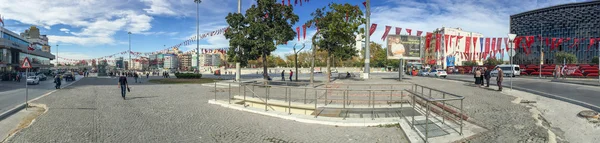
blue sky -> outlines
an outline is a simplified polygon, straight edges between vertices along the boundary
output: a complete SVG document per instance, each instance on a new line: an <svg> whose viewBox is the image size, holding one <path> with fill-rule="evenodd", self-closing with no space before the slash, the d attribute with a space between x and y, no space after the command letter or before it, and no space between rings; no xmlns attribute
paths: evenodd
<svg viewBox="0 0 600 143"><path fill-rule="evenodd" d="M128 31L132 32L131 39L132 51L143 52L150 52L159 50L178 44L195 35L196 29L196 6L192 0L84 0L80 1L64 0L0 0L0 15L4 16L7 29L20 33L33 24L38 26L43 34L49 35L53 53L57 52L55 45L59 44L60 56L73 59L82 59L95 58L127 50L128 46ZM430 31L443 26L448 27L459 27L466 31L478 32L487 37L504 37L508 31L509 15L553 5L582 1L583 0L532 0L524 1L502 0L371 0L372 12L371 22L379 24L378 28L371 38L374 42L383 43L380 39L385 25L412 29L415 34L417 30ZM226 27L225 17L228 13L237 11L237 0L203 0L200 6L200 34ZM332 2L358 5L363 9L362 0L310 0L308 3L304 2L302 6L298 5L294 7L294 12L300 16L300 20L293 28L299 26L310 18L311 12ZM200 48L222 48L228 46L228 42L223 35L204 38L200 42ZM292 52L291 47L298 41L294 40L285 45L279 47L273 54L284 55ZM242 12L256 1L242 0ZM184 51L195 49L196 45L191 45L180 48ZM307 30L307 38L316 32L314 28Z"/></svg>

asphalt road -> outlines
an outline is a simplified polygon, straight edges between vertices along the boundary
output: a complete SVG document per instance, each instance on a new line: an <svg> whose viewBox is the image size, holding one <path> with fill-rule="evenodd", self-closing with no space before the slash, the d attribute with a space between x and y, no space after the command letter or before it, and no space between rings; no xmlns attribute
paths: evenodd
<svg viewBox="0 0 600 143"><path fill-rule="evenodd" d="M558 96L564 98L570 99L600 107L600 87L589 86L573 84L564 83L552 82L548 79L542 79L522 78L516 77L518 78L513 78L513 87L523 89L530 90L527 92L533 92L537 94L544 94L554 96ZM473 76L471 75L448 75L447 79L464 80L474 81ZM503 82L504 90L510 89L510 82L509 78L505 78ZM490 85L497 86L495 82L495 77L491 78Z"/></svg>
<svg viewBox="0 0 600 143"><path fill-rule="evenodd" d="M4 81L0 82L0 86L3 88L0 88L0 113L3 113L25 102L26 99L25 80L20 81L22 82ZM28 99L30 100L38 97L54 90L55 90L54 86L53 79L50 78L45 81L40 81L40 85L28 85ZM65 85L70 83L63 80L62 86L64 87ZM76 81L82 78L81 76L77 76Z"/></svg>

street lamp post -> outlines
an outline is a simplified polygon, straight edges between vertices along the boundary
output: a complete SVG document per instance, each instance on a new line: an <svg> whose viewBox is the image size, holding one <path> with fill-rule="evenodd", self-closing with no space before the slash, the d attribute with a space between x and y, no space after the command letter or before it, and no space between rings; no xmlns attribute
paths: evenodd
<svg viewBox="0 0 600 143"><path fill-rule="evenodd" d="M514 70L512 59L514 50L513 47L514 38L515 39L517 35L515 34L508 34L509 39L510 43L510 54L509 58L510 64L511 71L510 69L511 74L509 74L510 76L510 86L511 90L513 89L512 84L512 79L514 75L515 75Z"/></svg>
<svg viewBox="0 0 600 143"><path fill-rule="evenodd" d="M57 43L56 48L56 66L58 70L59 68L59 56L58 58L59 52L58 54L59 50L58 49L59 45Z"/></svg>
<svg viewBox="0 0 600 143"><path fill-rule="evenodd" d="M128 70L132 69L130 68L132 63L131 60L131 34L133 33L129 32L128 31L129 41L129 48L128 52L129 58L128 62L129 61L127 66L127 70Z"/></svg>
<svg viewBox="0 0 600 143"><path fill-rule="evenodd" d="M203 1L199 0L194 0L194 1L197 5L197 35L195 36L196 38L197 47L196 48L196 59L197 69L198 73L201 73L200 68L201 70L200 66L199 55L200 57L199 42L199 4Z"/></svg>
<svg viewBox="0 0 600 143"><path fill-rule="evenodd" d="M366 39L365 46L365 61L364 74L363 78L365 79L369 79L370 67L370 47L369 49L370 37L370 0L366 0L366 15L365 34L365 41Z"/></svg>
<svg viewBox="0 0 600 143"><path fill-rule="evenodd" d="M236 70L235 79L236 81L241 82L240 80L241 78L241 69L240 60L241 60L240 58L242 51L238 45L237 47L238 61L236 61L235 66L236 66ZM238 0L238 13L241 13L241 0Z"/></svg>

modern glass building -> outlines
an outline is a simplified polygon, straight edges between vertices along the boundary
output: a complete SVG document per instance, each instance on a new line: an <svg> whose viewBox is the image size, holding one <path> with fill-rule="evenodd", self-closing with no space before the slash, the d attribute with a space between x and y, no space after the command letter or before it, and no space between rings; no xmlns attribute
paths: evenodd
<svg viewBox="0 0 600 143"><path fill-rule="evenodd" d="M3 80L10 80L16 74L19 72L23 72L26 70L20 67L26 57L29 58L32 67L31 71L35 72L41 69L47 69L51 67L50 61L56 58L48 51L43 51L41 46L35 44L31 47L36 50L31 51L27 49L29 48L31 42L27 40L27 38L21 36L7 29L0 27L0 78Z"/></svg>
<svg viewBox="0 0 600 143"><path fill-rule="evenodd" d="M592 58L599 55L597 45L594 45L588 52L589 38L593 38L600 37L600 1L590 1L588 2L582 2L559 5L533 10L513 15L510 16L510 32L522 36L535 36L535 43L532 44L530 53L526 54L523 48L518 49L513 59L515 64L539 64L541 56L544 64L562 64L562 60L554 59L554 54L561 51L576 54L579 63L591 63ZM540 40L539 35L545 38L571 38L570 40L564 40L564 42L551 51L549 46L546 45L545 41ZM578 43L572 48L568 48L575 43L573 38L586 38ZM543 54L539 53L541 48Z"/></svg>

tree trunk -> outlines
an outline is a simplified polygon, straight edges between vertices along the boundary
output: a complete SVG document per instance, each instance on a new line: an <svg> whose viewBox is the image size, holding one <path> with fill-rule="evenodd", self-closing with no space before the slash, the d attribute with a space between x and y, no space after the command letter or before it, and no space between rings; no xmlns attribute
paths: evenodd
<svg viewBox="0 0 600 143"><path fill-rule="evenodd" d="M327 66L327 82L325 83L329 83L330 82L331 74L331 68L330 70L331 66L330 64L331 62L331 56L329 51L327 54L327 60L326 58Z"/></svg>

